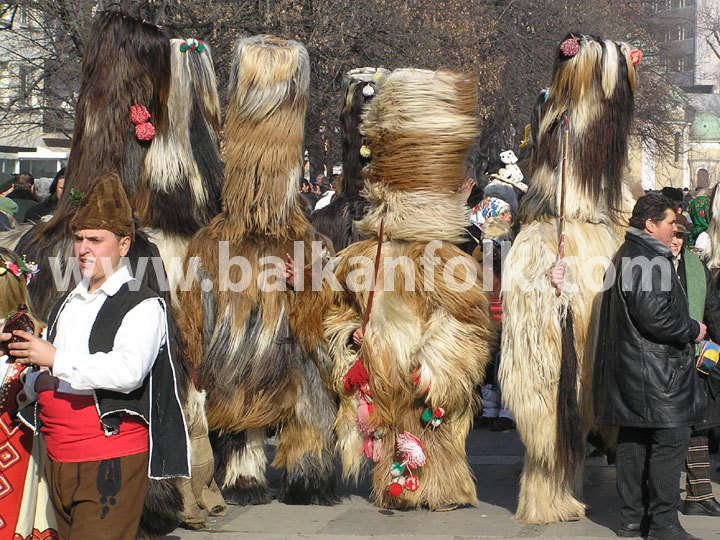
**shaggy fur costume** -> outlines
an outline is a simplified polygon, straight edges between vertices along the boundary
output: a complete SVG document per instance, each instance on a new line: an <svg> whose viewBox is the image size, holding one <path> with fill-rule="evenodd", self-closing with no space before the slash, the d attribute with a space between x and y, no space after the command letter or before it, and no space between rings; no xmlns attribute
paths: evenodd
<svg viewBox="0 0 720 540"><path fill-rule="evenodd" d="M344 389L344 377L361 355L368 373L373 408L369 422L376 429L374 443L378 459L373 471L373 495L378 506L388 508L439 507L450 504L476 504L476 488L465 455L465 440L478 404L474 387L481 382L496 330L489 314L489 301L477 276L483 276L475 261L451 244L462 240L469 215L458 189L463 179L465 154L476 135L476 80L457 73L398 70L380 80L379 91L363 118L363 127L372 149L365 194L370 206L367 216L358 224L359 232L370 239L353 244L340 253L335 275L342 288L325 305L324 331L333 359L332 382L341 402L335 424L345 477L357 480L365 462L363 450L365 436L359 419L360 393ZM397 499L388 493L391 466L397 460L396 435L408 431L421 439L428 463L412 472L420 479L417 491L405 490ZM363 322L378 244L380 225L384 218L384 240L374 300L360 352L352 346L352 334ZM444 408L443 422L434 429L421 420L424 409ZM452 284L466 283L464 292L453 291ZM364 257L365 265L358 265L356 257Z"/></svg>
<svg viewBox="0 0 720 540"><path fill-rule="evenodd" d="M335 404L320 379L316 341L322 336L305 334L312 302L286 289L283 273L275 266L291 253L310 262L311 242L318 239L302 212L296 189L301 173L303 131L310 76L309 55L301 44L266 35L242 39L236 45L231 72L226 123L227 157L223 199L225 210L192 238L185 267L199 261L197 278L189 291L180 292L182 327L189 340L189 356L207 396L206 407L217 464L216 478L227 501L238 504L262 503L271 500L265 475L266 461L264 445L266 427L278 428L279 442L273 466L285 468L279 500L294 504L333 504L336 500L332 457ZM232 262L222 266L221 258Z"/></svg>
<svg viewBox="0 0 720 540"><path fill-rule="evenodd" d="M338 179L337 192L330 204L313 215L312 222L317 231L325 235L332 241L334 249L338 251L361 239L354 223L364 217L368 205L366 200L360 193L364 183L363 168L370 162L371 156L363 156L360 151L363 146L363 137L360 131L361 114L377 93L378 81L390 72L382 68L365 67L353 69L346 74L342 86L344 101L340 117L342 145L343 174Z"/></svg>
<svg viewBox="0 0 720 540"><path fill-rule="evenodd" d="M50 257L58 257L61 274L66 274L73 244L70 223L77 209L69 197L72 189L87 193L101 175L117 173L132 205L136 201L146 165L146 155L153 142L167 138L168 121L167 106L170 84L170 46L168 38L160 28L115 10L97 14L83 58L82 75L71 150L66 171L65 188L52 221L36 225L25 234L14 248L39 263L41 272L46 278L31 281L29 291L38 312L46 316L53 304L63 291L57 289L50 266ZM151 481L138 534L143 537L167 534L181 523L183 506L182 496L172 480ZM167 281L163 267L149 262L154 258L159 261L159 252L144 233L137 231L128 256L134 275L169 302ZM144 105L150 114L150 121L155 130L155 138L150 142L137 139L130 115L130 107L137 104ZM181 400L185 403L190 380L184 361L182 344L174 330L175 322L170 318L172 356L178 364L179 386L182 393ZM71 289L77 283L70 275L64 286ZM15 240L13 234L3 240Z"/></svg>
<svg viewBox="0 0 720 540"><path fill-rule="evenodd" d="M622 240L620 233L626 226L633 201L621 180L626 153L626 140L632 116L636 74L627 44L571 33L566 39L577 39L580 48L575 56L565 56L558 47L552 83L546 101L540 104L539 123L531 160L531 180L528 192L521 202L520 217L524 224L503 265L503 312L502 357L499 373L504 399L514 415L526 452L516 519L532 523L546 523L578 519L585 514L585 506L580 502L584 441L593 424L592 397L592 371L597 319L604 272ZM559 178L562 164L563 114L569 119L566 213L566 255L568 262L565 288L559 298L549 283L549 272L558 257Z"/></svg>
<svg viewBox="0 0 720 540"><path fill-rule="evenodd" d="M180 285L182 264L192 235L202 227L207 226L212 218L220 212L223 177L223 166L219 151L221 113L210 46L204 43L202 51L181 48L185 40L173 38L170 42L171 58L171 79L168 100L168 128L166 132L155 137L145 158L145 166L137 199L137 212L140 225L159 249L168 273L169 285L174 308L178 307L176 289Z"/></svg>
<svg viewBox="0 0 720 540"><path fill-rule="evenodd" d="M170 51L168 37L157 27L120 12L108 11L97 15L83 58L80 91L76 113L71 151L66 169L65 186L53 218L49 222L36 225L20 241L15 249L38 262L42 275L51 276L49 257L63 257L63 267L67 252L64 246L71 236L70 223L76 209L69 192L74 189L86 194L98 178L107 173L115 173L119 175L132 206L137 193L146 155L151 142L137 140L130 116L131 105L143 104L151 115L151 122L155 129L156 137L163 136L167 126L167 100L170 82ZM61 293L56 290L52 280L41 279L32 281L28 289L38 312L46 315Z"/></svg>

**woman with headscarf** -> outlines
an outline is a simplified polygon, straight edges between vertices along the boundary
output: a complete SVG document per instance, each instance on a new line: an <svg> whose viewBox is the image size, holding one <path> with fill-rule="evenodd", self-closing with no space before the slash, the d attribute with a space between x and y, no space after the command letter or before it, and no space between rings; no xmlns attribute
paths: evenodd
<svg viewBox="0 0 720 540"><path fill-rule="evenodd" d="M709 242L709 237L706 231L709 224L710 199L706 196L698 196L693 199L688 206L688 212L692 221L694 228L689 236L689 246L701 250L705 249L705 245Z"/></svg>

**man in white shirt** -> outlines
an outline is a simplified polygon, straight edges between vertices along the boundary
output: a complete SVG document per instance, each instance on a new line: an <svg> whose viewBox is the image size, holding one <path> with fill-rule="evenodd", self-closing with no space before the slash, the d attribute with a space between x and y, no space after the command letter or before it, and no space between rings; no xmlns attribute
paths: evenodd
<svg viewBox="0 0 720 540"><path fill-rule="evenodd" d="M185 423L178 397L174 367L166 345L168 338L167 317L163 301L154 293L134 280L123 261L134 237L134 226L130 207L117 174L101 177L82 201L71 223L74 233L74 252L83 280L52 309L45 340L20 331L13 332L27 341L9 344L10 354L23 363L38 366L44 370L28 376L27 393L39 403L38 410L21 415L43 434L48 454L46 474L61 537L135 539L149 478L189 476L189 448ZM0 340L7 341L11 335L2 333Z"/></svg>

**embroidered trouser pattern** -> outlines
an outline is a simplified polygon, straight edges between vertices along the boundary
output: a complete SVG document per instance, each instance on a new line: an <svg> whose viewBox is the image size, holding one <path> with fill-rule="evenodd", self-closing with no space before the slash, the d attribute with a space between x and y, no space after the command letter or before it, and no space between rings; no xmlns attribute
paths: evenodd
<svg viewBox="0 0 720 540"><path fill-rule="evenodd" d="M686 461L686 468L687 472L686 483L686 500L691 501L699 501L709 499L713 497L713 493L710 478L710 462L707 432L694 432L691 436Z"/></svg>
<svg viewBox="0 0 720 540"><path fill-rule="evenodd" d="M135 540L143 505L148 487L148 452L140 454L98 461L75 463L57 463L48 458L45 468L45 473L50 489L50 496L57 520L59 536L63 540L84 540L94 538L106 540Z"/></svg>

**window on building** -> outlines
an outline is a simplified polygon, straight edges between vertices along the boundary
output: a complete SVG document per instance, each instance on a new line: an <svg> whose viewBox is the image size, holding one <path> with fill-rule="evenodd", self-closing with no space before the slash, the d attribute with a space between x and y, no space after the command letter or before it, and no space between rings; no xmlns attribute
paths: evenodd
<svg viewBox="0 0 720 540"><path fill-rule="evenodd" d="M694 67L694 54L682 55L684 56L679 57L678 62L678 69L677 71L681 72L685 72L692 71Z"/></svg>
<svg viewBox="0 0 720 540"><path fill-rule="evenodd" d="M707 169L702 168L697 171L696 178L696 187L697 189L709 187L709 173Z"/></svg>
<svg viewBox="0 0 720 540"><path fill-rule="evenodd" d="M680 160L680 155L682 151L682 137L681 132L677 131L674 135L674 161L677 162Z"/></svg>

